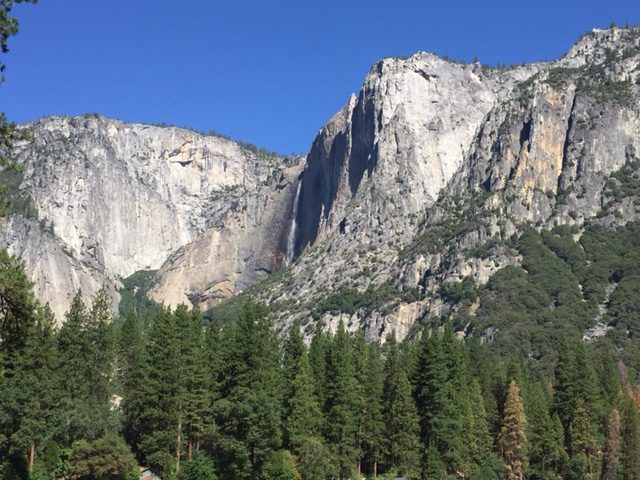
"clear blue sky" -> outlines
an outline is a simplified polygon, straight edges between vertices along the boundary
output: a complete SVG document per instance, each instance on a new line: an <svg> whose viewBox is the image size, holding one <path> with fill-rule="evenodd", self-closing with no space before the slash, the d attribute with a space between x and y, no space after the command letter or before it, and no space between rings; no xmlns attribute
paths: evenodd
<svg viewBox="0 0 640 480"><path fill-rule="evenodd" d="M281 153L306 152L318 128L347 101L350 92L357 92L371 64L383 57L413 54L420 49L467 61L477 56L482 63L516 63L555 58L567 51L580 34L594 27L607 27L612 20L619 24L640 22L640 0L545 0L527 1L359 0L291 1L269 0L172 0L42 0L36 5L20 5L14 10L20 21L20 33L10 41L5 84L0 87L0 107L12 120L22 122L50 114L78 114L92 111L122 120L183 125L206 131L212 129Z"/></svg>

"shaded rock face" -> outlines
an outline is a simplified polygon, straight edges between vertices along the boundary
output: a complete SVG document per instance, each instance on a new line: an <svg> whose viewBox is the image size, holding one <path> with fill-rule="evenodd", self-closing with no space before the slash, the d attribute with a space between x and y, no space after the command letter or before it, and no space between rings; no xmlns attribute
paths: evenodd
<svg viewBox="0 0 640 480"><path fill-rule="evenodd" d="M216 292L217 299L232 295L238 285L242 287L281 267L282 238L288 226L287 210L297 174L296 166L282 158L258 152L226 139L203 135L182 129L123 123L97 116L72 118L50 117L28 125L33 142L16 145L16 159L23 169L22 193L31 197L41 224L46 226L47 232L38 232L35 226L15 218L8 225L4 243L24 257L40 298L51 303L59 320L68 305L70 297L79 289L89 298L104 284L117 301L118 279L143 269L160 270L152 297L172 305L182 302L209 305L208 292ZM186 273L190 265L187 259L195 255L189 248L197 250L203 264L208 265L221 253L226 261L215 265L216 276L202 275L198 278ZM225 232L221 235L209 234L209 229ZM68 278L60 281L63 270L68 270ZM164 278L165 274L170 275L170 287Z"/></svg>
<svg viewBox="0 0 640 480"><path fill-rule="evenodd" d="M285 261L287 238L291 224L291 207L295 193L300 166L295 165L278 170L278 181L272 184L259 185L250 190L225 195L217 201L226 212L192 242L180 248L168 258L159 271L150 295L155 301L173 305L181 303L199 305L202 309L213 306L237 292L247 288L257 281L282 268ZM176 284L182 287L176 290Z"/></svg>

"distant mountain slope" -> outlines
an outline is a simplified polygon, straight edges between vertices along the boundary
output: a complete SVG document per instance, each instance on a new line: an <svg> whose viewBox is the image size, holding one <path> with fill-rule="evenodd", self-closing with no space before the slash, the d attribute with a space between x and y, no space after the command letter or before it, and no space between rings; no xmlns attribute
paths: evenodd
<svg viewBox="0 0 640 480"><path fill-rule="evenodd" d="M18 212L10 218L2 232L3 242L26 260L28 273L35 279L37 295L51 304L59 320L78 288L88 297L104 284L116 302L119 279L144 269L161 270L152 294L164 302L174 305L181 302L208 303L230 295L281 266L290 206L299 168L297 159L286 159L219 137L205 135L183 129L124 123L95 115L74 118L49 117L25 126L33 140L16 146L15 158L23 170L17 193L31 205L30 218ZM176 274L183 268L185 251L194 243L199 248L200 262L223 251L224 261L200 276ZM170 278L169 287L164 275Z"/></svg>
<svg viewBox="0 0 640 480"><path fill-rule="evenodd" d="M89 295L106 283L116 301L119 280L141 270L158 271L141 275L152 299L173 305L184 302L214 309L211 314L229 318L243 298L254 296L272 306L282 332L298 317L308 334L319 326L333 330L342 318L351 330L363 329L369 339L383 338L395 330L399 338L411 335L415 322L427 322L449 313L459 319L460 335L479 334L488 337L505 326L487 316L491 287L508 273L529 274L531 250L524 248L520 236L555 252L550 245L567 239L566 225L575 248L587 249L579 240L593 238L597 229L624 226L638 219L638 168L640 164L640 30L611 28L585 34L562 59L505 69L451 62L423 52L408 58L384 59L373 66L360 90L319 132L305 160L280 158L228 140L179 129L126 124L98 117L50 118L28 125L35 141L17 146L15 155L25 170L17 183L15 211L2 234L4 243L24 256L41 298L53 302L58 315L67 306L71 293L79 287ZM601 282L592 297L580 294L590 308L575 324L586 331L608 318L601 296L612 287ZM572 288L586 289L585 279L576 274ZM242 291L242 295L215 306Z"/></svg>
<svg viewBox="0 0 640 480"><path fill-rule="evenodd" d="M468 277L480 286L506 265L520 265L522 256L500 245L529 226L551 229L556 225L575 225L579 233L589 223L620 225L639 217L633 199L611 199L611 175L623 168L635 176L640 145L640 110L638 102L640 71L640 30L613 29L588 33L561 60L501 70L449 63L427 54L382 61L371 70L360 93L317 136L303 172L296 244L299 257L280 283L260 290L259 296L274 306L284 325L297 316L312 329L317 323L333 329L341 318L353 329L364 328L370 338L383 337L395 330L400 338L408 334L415 322L451 311L439 293L443 284L455 284ZM490 252L479 257L470 253L481 247Z"/></svg>

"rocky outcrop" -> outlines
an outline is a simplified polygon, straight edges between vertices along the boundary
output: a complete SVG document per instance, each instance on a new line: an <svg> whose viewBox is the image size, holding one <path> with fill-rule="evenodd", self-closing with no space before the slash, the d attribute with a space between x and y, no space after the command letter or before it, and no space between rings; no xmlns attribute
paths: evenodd
<svg viewBox="0 0 640 480"><path fill-rule="evenodd" d="M445 186L462 165L486 116L518 83L536 73L540 67L534 65L504 73L475 64L465 65L449 62L427 53L421 52L407 59L384 59L372 67L358 96L352 96L347 104L323 127L314 141L302 174L293 252L297 262L291 265L286 288L276 288L262 298L266 301L293 304L294 313L289 309L283 312L282 322L299 315L305 323L310 321L310 303L340 284L352 284L362 289L391 280L393 264L400 250L412 239L425 212L437 199ZM376 337L379 320L368 335ZM326 319L317 321L331 325L337 322Z"/></svg>
<svg viewBox="0 0 640 480"><path fill-rule="evenodd" d="M443 60L432 54L419 53L407 59L385 59L373 66L358 97L352 96L348 104L326 124L313 143L303 175L297 222L299 230L295 243L297 255L307 245L330 238L335 234L364 237L379 228L392 229L393 237L410 238L409 220L422 212L436 200L442 189L462 164L473 138L487 113L511 90L517 78L523 79L534 73L537 67L529 67L502 76L477 64L461 65Z"/></svg>
<svg viewBox="0 0 640 480"><path fill-rule="evenodd" d="M297 317L308 334L319 325L333 330L341 319L352 330L363 329L369 339L383 338L394 330L400 338L411 334L415 322L454 309L438 293L442 286L470 279L480 285L506 265L519 265L520 259L505 241L528 225L544 229L565 223L579 227L591 220L612 227L640 217L638 203L624 195L625 182L615 172L640 175L640 111L637 104L640 78L640 29L612 29L588 33L560 60L505 69L450 62L422 52L408 58L384 59L373 66L360 90L319 132L304 163L267 154L234 142L181 129L126 124L93 116L45 119L30 125L35 142L18 145L15 156L25 169L21 190L32 197L40 222L16 218L9 220L3 242L24 255L44 299L65 298L79 286L90 295L102 282L109 285L115 298L118 279L141 269L159 269L150 293L153 299L173 305L184 302L208 308L284 267L280 274L250 291L273 307L281 333ZM357 305L342 311L326 299L341 293L357 297ZM75 273L61 280L53 270L66 268ZM37 251L47 251L54 261L38 258Z"/></svg>
<svg viewBox="0 0 640 480"><path fill-rule="evenodd" d="M518 256L501 248L490 248L517 233L526 225L550 229L557 225L582 225L586 222L602 223L613 217L612 224L619 225L638 218L638 210L628 198L611 205L610 179L613 173L636 163L640 144L640 111L638 107L638 80L640 76L640 30L595 31L584 38L563 59L547 65L528 80L517 85L512 94L490 112L473 142L467 160L448 185L448 192L428 211L424 222L414 238L413 250L398 262L398 276L404 286L420 285L426 298L436 298L439 285L470 277L479 285L484 284L497 269L518 263ZM431 250L419 243L442 234L444 229L448 248ZM483 253L473 253L474 248L485 245ZM437 314L425 308L420 316Z"/></svg>
<svg viewBox="0 0 640 480"><path fill-rule="evenodd" d="M115 304L119 299L114 279L106 276L103 271L95 269L74 257L57 238L38 221L14 214L9 220L4 222L0 231L0 243L7 245L12 253L19 256L24 260L26 273L33 280L35 293L40 300L48 302L58 321L62 321L74 295L79 290L83 292L89 300L103 285Z"/></svg>
<svg viewBox="0 0 640 480"><path fill-rule="evenodd" d="M291 225L291 210L301 164L280 169L278 182L255 186L252 190L226 194L218 199L219 208L226 212L192 242L179 249L167 259L159 271L150 295L155 301L173 305L181 303L198 305L202 308L208 308L244 289L280 269L285 261L287 245L286 241Z"/></svg>
<svg viewBox="0 0 640 480"><path fill-rule="evenodd" d="M278 313L284 323L297 316L304 322L334 327L341 315L318 312L313 308L342 283L367 292L392 282L399 294L379 309L363 309L350 317L347 323L363 328L371 338L391 332L409 333L408 324L443 311L437 293L440 285L470 277L481 284L503 266L518 264L518 256L503 247L490 249L479 258L469 253L495 239L505 239L518 232L523 224L549 228L557 224L581 224L598 216L607 202L607 181L612 173L635 160L640 144L640 113L637 106L640 56L640 30L611 29L587 34L561 60L501 70L455 64L421 53L407 59L387 59L375 65L365 81L362 91L322 129L313 144L302 179L296 251L299 256L285 285L272 289L261 298L285 307ZM618 202L614 217L637 218L632 202ZM411 289L420 290L416 303L399 300Z"/></svg>
<svg viewBox="0 0 640 480"><path fill-rule="evenodd" d="M219 137L205 135L183 129L124 123L93 115L81 117L49 117L26 126L33 141L16 145L15 158L22 168L21 192L32 199L39 221L50 231L36 242L25 237L35 231L33 225L27 229L19 219L9 222L5 244L25 257L41 298L52 303L59 319L77 288L89 298L103 283L111 290L115 299L119 279L142 269L160 270L153 296L173 305L181 301L209 305L209 290L219 297L233 295L238 284L241 288L281 266L282 238L289 224L280 219L287 214L297 175L295 162ZM216 276L204 276L201 283L183 266L192 242L194 251L202 253L202 244L208 240L210 251L220 251L226 261L215 265ZM60 282L60 268L67 269L71 280ZM32 263L44 255L44 244L50 245L45 256L49 260ZM216 235L210 231L232 230L233 234ZM170 283L161 277L170 274ZM53 290L43 285L55 283ZM192 294L195 281L199 290ZM230 283L228 277L239 277ZM244 215L248 221L237 220Z"/></svg>

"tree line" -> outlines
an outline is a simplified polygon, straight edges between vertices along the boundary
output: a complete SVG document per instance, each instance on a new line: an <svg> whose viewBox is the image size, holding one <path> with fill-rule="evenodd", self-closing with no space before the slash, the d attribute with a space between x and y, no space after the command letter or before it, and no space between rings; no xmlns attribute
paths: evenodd
<svg viewBox="0 0 640 480"><path fill-rule="evenodd" d="M640 396L622 363L616 363L613 351L595 351L576 338L558 338L553 375L542 377L535 360L514 352L503 358L475 339L459 340L448 321L438 328L426 327L416 339L399 343L392 337L382 345L367 343L361 333L349 334L342 323L331 333L318 329L307 346L296 322L282 343L273 331L267 306L248 302L235 323L205 325L199 311L180 305L174 311L162 306L142 320L131 311L125 318L113 318L107 293L100 291L88 308L77 294L60 329L56 327L50 310L36 301L20 260L0 251L0 392L0 468L3 478L73 479L138 478L137 465L148 467L164 478L277 479L415 478L522 479L580 478L629 479L640 477Z"/></svg>

